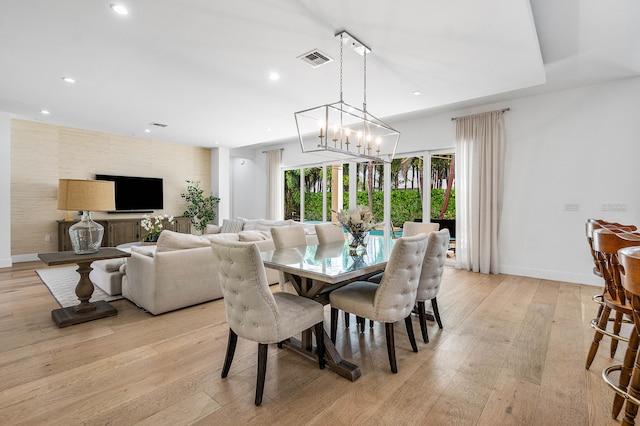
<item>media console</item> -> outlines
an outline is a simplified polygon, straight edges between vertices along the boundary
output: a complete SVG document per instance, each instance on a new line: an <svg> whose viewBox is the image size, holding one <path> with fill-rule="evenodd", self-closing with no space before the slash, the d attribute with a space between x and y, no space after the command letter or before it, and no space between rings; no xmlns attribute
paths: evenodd
<svg viewBox="0 0 640 426"><path fill-rule="evenodd" d="M115 247L121 244L128 243L141 240L145 233L141 226L141 222L142 218L122 218L118 219L99 219L94 221L100 223L104 228L104 233L102 247ZM68 251L73 250L68 232L70 227L79 221L62 221L57 221L58 225L58 251ZM164 223L165 228L176 232L187 233L191 233L191 227L190 218L184 217L174 217L174 224Z"/></svg>

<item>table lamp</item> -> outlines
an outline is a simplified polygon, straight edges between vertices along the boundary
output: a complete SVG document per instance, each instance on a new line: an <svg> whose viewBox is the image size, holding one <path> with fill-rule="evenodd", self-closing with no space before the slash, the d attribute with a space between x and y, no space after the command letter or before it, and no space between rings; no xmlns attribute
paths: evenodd
<svg viewBox="0 0 640 426"><path fill-rule="evenodd" d="M98 252L104 233L104 227L91 219L91 211L104 211L115 210L115 191L114 182L108 181L65 179L59 179L58 210L70 210L83 211L81 221L70 227L69 233L73 249L76 254L89 254Z"/></svg>

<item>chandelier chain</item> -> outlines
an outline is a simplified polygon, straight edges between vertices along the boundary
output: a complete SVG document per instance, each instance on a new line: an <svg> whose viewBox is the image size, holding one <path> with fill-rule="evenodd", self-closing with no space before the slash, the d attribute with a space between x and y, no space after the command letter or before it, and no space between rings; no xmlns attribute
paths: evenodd
<svg viewBox="0 0 640 426"><path fill-rule="evenodd" d="M367 53L365 49L364 54L364 79L363 77L364 85L363 104L363 111L366 112L366 90L367 82L366 78L367 74L367 66L366 68L367 61L366 63Z"/></svg>
<svg viewBox="0 0 640 426"><path fill-rule="evenodd" d="M340 37L340 102L344 101L343 100L343 34L341 34Z"/></svg>

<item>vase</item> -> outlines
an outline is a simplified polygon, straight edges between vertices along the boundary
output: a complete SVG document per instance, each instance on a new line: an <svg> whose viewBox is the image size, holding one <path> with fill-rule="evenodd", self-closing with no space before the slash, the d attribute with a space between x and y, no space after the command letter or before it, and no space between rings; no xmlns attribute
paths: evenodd
<svg viewBox="0 0 640 426"><path fill-rule="evenodd" d="M160 235L155 235L151 236L146 236L142 242L142 245L154 245L157 243L159 236Z"/></svg>
<svg viewBox="0 0 640 426"><path fill-rule="evenodd" d="M348 236L349 254L353 256L363 255L365 253L369 235L369 231L353 231L349 232Z"/></svg>

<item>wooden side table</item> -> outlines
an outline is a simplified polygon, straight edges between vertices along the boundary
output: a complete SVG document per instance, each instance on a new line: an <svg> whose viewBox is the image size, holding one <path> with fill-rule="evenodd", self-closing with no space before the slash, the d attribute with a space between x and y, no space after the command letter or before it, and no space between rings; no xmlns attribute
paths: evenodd
<svg viewBox="0 0 640 426"><path fill-rule="evenodd" d="M89 274L92 270L91 263L95 261L124 257L130 257L131 254L116 248L105 247L99 249L99 253L89 254L77 254L72 251L45 253L38 254L38 257L49 266L60 265L74 263L78 265L77 271L80 275L80 279L76 287L75 292L81 302L78 305L71 307L56 309L51 312L52 318L57 325L61 328L105 317L117 315L117 310L106 301L89 302L94 290L94 285L89 278Z"/></svg>

